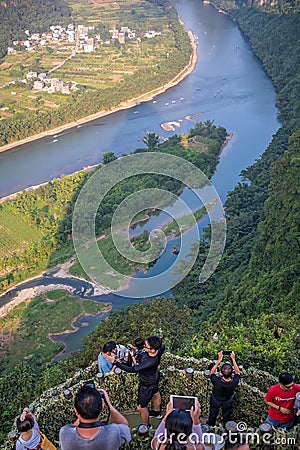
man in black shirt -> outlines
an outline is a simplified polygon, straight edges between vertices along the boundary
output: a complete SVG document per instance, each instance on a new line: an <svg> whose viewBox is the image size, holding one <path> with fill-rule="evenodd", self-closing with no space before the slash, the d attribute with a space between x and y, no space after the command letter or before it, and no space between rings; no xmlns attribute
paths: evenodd
<svg viewBox="0 0 300 450"><path fill-rule="evenodd" d="M229 363L224 363L221 367L220 376L217 376L215 373L219 364L220 364L223 358L223 351L218 352L218 360L212 368L210 372L210 379L213 384L213 388L210 400L210 411L208 421L207 423L211 426L215 426L218 413L221 407L222 408L223 420L224 425L231 420L231 415L234 397L234 391L238 384L240 379L240 372L235 359L235 353L231 350L230 356L233 364L233 368ZM234 368L234 376L233 374L233 370Z"/></svg>
<svg viewBox="0 0 300 450"><path fill-rule="evenodd" d="M138 365L135 365L130 367L123 364L118 361L115 362L115 365L127 372L135 373L139 373L139 379L137 408L141 416L143 423L149 425L149 411L147 406L153 398L153 405L154 409L151 415L157 417L161 417L160 409L161 403L161 396L158 388L159 374L158 367L160 364L161 355L164 353L165 347L160 337L154 336L150 336L146 339L144 348L145 352Z"/></svg>

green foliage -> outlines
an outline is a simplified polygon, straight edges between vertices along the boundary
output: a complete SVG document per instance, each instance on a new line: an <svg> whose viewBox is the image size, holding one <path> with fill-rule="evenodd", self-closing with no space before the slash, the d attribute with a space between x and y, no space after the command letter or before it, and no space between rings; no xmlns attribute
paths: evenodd
<svg viewBox="0 0 300 450"><path fill-rule="evenodd" d="M96 359L104 343L112 339L123 344L131 343L139 336L146 338L150 335L158 335L162 336L167 347L172 351L179 348L191 335L192 331L192 324L191 311L185 305L181 308L177 307L171 298L159 298L152 300L146 300L140 303L113 311L108 318L101 322L89 336L86 342L83 350L78 357L82 366L89 364L92 360Z"/></svg>
<svg viewBox="0 0 300 450"><path fill-rule="evenodd" d="M104 152L103 155L103 164L108 164L116 159L117 159L114 153L115 152Z"/></svg>
<svg viewBox="0 0 300 450"><path fill-rule="evenodd" d="M18 414L22 409L32 401L33 397L35 376L35 372L30 364L25 361L20 361L14 368L13 372L8 372L1 375L0 380L0 403L1 407L0 411L1 423L0 442L1 442L11 427L12 423L12 418Z"/></svg>
<svg viewBox="0 0 300 450"><path fill-rule="evenodd" d="M273 79L279 92L281 115L284 125L273 137L272 141L260 159L242 172L242 181L229 193L225 204L227 219L227 238L226 247L219 266L211 278L203 285L198 285L198 278L209 247L209 229L201 244L198 259L188 276L173 290L176 304L187 304L194 312L194 321L199 330L192 341L192 354L212 357L219 349L231 347L237 352L241 362L246 366L251 364L261 368L266 368L276 376L280 370L288 370L300 377L299 356L299 344L296 332L299 327L299 191L299 131L298 117L299 101L295 91L287 93L289 84L296 88L298 76L297 44L295 40L295 30L299 25L298 14L294 13L282 15L245 7L230 10L249 39L268 72ZM274 333L277 328L283 327L283 332L277 340ZM218 336L217 342L211 338L217 332ZM187 352L189 347L182 350Z"/></svg>
<svg viewBox="0 0 300 450"><path fill-rule="evenodd" d="M206 357L210 359L216 358L219 350L228 349L235 351L238 363L247 368L251 366L259 368L277 376L280 372L285 370L293 374L298 378L300 374L298 362L299 351L297 337L297 319L292 318L287 322L284 314L262 314L260 317L251 319L244 318L242 322L230 324L225 320L219 320L214 323L207 324L204 331L195 335L187 347L182 349L182 354L189 354L198 358Z"/></svg>
<svg viewBox="0 0 300 450"><path fill-rule="evenodd" d="M28 29L31 33L47 31L51 25L66 25L71 19L71 11L67 3L63 0L32 0L29 2L26 0L19 0L17 1L9 0L0 3L0 58L6 54L7 46L11 45L13 40L25 40L26 36L24 32Z"/></svg>
<svg viewBox="0 0 300 450"><path fill-rule="evenodd" d="M96 314L104 310L109 309L109 304L96 302L89 300L84 300L74 297L63 291L54 291L42 296L38 296L32 300L21 304L4 318L0 320L1 328L0 336L2 340L10 332L11 340L4 354L2 354L0 369L13 369L18 361L27 360L34 367L40 366L47 362L61 350L63 349L63 344L51 341L51 335L59 334L67 330L75 330L73 323L78 317L87 314Z"/></svg>
<svg viewBox="0 0 300 450"><path fill-rule="evenodd" d="M70 212L75 201L77 193L87 176L86 170L71 175L63 176L32 191L25 191L17 195L15 199L2 204L0 208L1 225L0 230L0 290L4 290L11 285L42 271L58 263L55 253L57 248L65 248L65 252L60 251L60 257L64 252L64 257L70 254L70 245L68 241L72 229Z"/></svg>
<svg viewBox="0 0 300 450"><path fill-rule="evenodd" d="M145 137L142 140L142 142L146 145L149 150L153 150L158 145L159 141L159 136L154 133L147 133Z"/></svg>

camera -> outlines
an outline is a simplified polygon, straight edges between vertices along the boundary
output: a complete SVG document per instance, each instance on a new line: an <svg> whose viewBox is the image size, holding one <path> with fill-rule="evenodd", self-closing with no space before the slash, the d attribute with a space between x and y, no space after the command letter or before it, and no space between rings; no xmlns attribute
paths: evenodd
<svg viewBox="0 0 300 450"><path fill-rule="evenodd" d="M222 351L223 355L230 355L232 352L232 350L224 350Z"/></svg>

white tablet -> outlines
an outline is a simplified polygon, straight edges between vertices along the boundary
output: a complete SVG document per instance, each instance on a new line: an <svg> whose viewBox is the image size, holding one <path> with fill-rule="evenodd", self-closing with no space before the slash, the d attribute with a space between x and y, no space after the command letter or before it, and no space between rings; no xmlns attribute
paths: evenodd
<svg viewBox="0 0 300 450"><path fill-rule="evenodd" d="M182 410L190 411L192 406L193 406L195 410L196 406L196 403L197 397L187 396L172 395L170 396L170 400L173 409L184 409Z"/></svg>

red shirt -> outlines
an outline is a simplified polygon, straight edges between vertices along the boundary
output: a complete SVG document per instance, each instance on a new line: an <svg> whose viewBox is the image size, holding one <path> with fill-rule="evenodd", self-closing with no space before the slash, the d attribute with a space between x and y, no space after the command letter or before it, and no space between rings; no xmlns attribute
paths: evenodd
<svg viewBox="0 0 300 450"><path fill-rule="evenodd" d="M271 402L281 407L286 408L292 411L296 396L296 392L300 392L300 385L294 384L291 389L285 391L281 388L280 383L271 387L266 394L265 399L267 402ZM284 414L276 408L270 407L268 411L268 415L274 420L279 421L282 423L287 423L293 416L292 412L289 414Z"/></svg>

